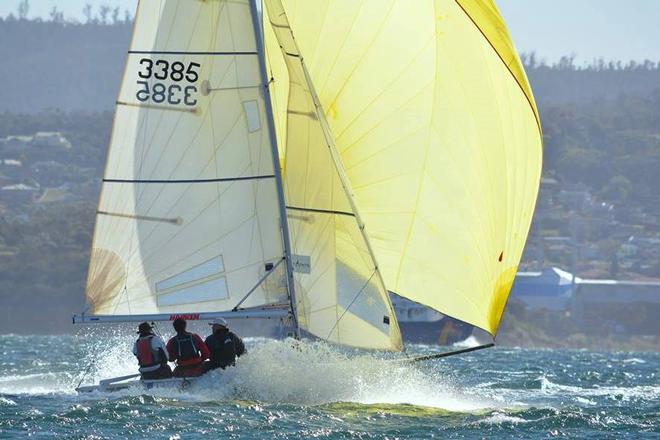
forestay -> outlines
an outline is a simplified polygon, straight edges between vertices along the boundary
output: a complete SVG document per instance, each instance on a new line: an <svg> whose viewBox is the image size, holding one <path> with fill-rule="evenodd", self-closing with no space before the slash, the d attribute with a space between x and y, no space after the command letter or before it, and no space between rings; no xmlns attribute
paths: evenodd
<svg viewBox="0 0 660 440"><path fill-rule="evenodd" d="M334 145L334 140L325 120L323 110L318 108L313 84L308 76L280 0L265 0L271 27L281 49L286 71L273 77L273 84L287 82L287 95L279 97L286 105L286 111L282 116L286 132L280 134L280 143L286 146L286 157L283 174L289 227L291 237L299 323L301 328L318 337L341 344L365 348L400 350L402 346L401 337L394 312L377 266L370 252L366 235L362 233L363 226L355 206L351 199L350 187Z"/></svg>
<svg viewBox="0 0 660 440"><path fill-rule="evenodd" d="M540 179L542 152L542 137L536 108L525 74L495 4L490 0L282 0L299 48L317 91L387 288L401 295L495 334L518 266L531 221ZM287 107L288 81L278 81L286 76L284 59L276 57L281 43L273 31L266 32L269 63L276 81L271 88L281 137L286 136ZM289 167L291 151L285 151Z"/></svg>
<svg viewBox="0 0 660 440"><path fill-rule="evenodd" d="M119 97L97 218L86 294L92 313L113 315L200 312L230 310L250 289L257 288L242 304L246 307L287 302L285 264L278 264L284 256L273 163L263 98L263 90L249 0L217 1L165 0L141 0L138 7L133 38ZM272 269L274 273L258 283Z"/></svg>

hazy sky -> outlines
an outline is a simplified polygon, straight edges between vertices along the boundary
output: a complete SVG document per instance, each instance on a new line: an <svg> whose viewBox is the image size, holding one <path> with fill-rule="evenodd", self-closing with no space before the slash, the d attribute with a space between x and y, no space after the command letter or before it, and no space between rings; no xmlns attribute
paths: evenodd
<svg viewBox="0 0 660 440"><path fill-rule="evenodd" d="M508 23L516 44L520 51L534 51L549 61L557 60L560 56L575 53L581 62L588 61L598 57L619 60L643 60L647 58L660 62L660 0L496 0ZM65 12L65 16L80 18L84 3L90 3L96 7L102 3L112 7L119 6L122 10L122 18L124 9L134 10L137 0L30 0L30 16L47 16L53 5ZM0 0L0 15L4 16L15 10L20 0Z"/></svg>

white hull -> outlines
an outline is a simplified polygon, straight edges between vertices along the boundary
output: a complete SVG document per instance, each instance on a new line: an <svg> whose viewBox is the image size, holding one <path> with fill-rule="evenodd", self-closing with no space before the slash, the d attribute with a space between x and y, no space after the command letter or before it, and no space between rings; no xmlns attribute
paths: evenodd
<svg viewBox="0 0 660 440"><path fill-rule="evenodd" d="M147 390L155 388L162 388L182 390L186 389L200 377L158 379L160 380L144 380L136 379L140 375L129 375L100 381L99 385L80 386L75 389L79 394L97 392L114 392L124 390L131 388L141 388Z"/></svg>

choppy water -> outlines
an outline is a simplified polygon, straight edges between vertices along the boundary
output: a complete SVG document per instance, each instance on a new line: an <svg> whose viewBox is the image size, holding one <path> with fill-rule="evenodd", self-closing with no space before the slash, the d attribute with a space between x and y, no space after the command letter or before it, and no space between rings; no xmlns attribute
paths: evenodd
<svg viewBox="0 0 660 440"><path fill-rule="evenodd" d="M290 341L248 340L250 353L231 372L212 374L184 392L158 390L147 394L139 389L115 394L76 395L73 390L90 359L99 358L86 382L134 372L135 362L129 352L133 335L105 338L76 337L34 337L0 336L0 438L129 438L193 439L198 438L511 438L660 438L660 355L644 353L598 353L583 351L529 350L499 348L414 366L388 362L379 355L347 355L336 349L315 343L295 350ZM423 354L432 348L414 345L408 351Z"/></svg>

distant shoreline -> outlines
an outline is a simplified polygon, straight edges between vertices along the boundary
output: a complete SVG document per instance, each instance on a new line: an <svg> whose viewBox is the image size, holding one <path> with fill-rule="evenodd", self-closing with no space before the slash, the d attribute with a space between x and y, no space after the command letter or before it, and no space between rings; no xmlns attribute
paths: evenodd
<svg viewBox="0 0 660 440"><path fill-rule="evenodd" d="M544 335L543 339L527 334L525 336L513 337L513 335L504 335L496 340L496 345L502 347L514 347L528 349L545 349L584 350L602 352L650 352L655 353L660 352L660 336L635 336L617 337L607 336L598 338L579 333L563 338L554 338L550 336Z"/></svg>

